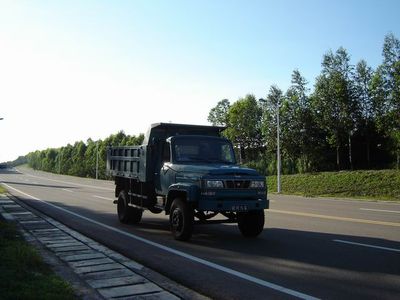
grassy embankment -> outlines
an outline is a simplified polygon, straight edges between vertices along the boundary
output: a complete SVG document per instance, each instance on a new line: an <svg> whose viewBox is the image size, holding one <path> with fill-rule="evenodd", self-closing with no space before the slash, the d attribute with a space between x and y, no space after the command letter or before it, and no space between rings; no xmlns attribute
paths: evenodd
<svg viewBox="0 0 400 300"><path fill-rule="evenodd" d="M331 172L325 172L309 174L283 175L281 179L281 188L283 194L291 194L307 196L311 197L314 196L340 197L366 199L383 200L400 201L400 170L369 170L367 171L353 171ZM276 192L277 180L276 176L269 176L267 180L269 192Z"/></svg>
<svg viewBox="0 0 400 300"><path fill-rule="evenodd" d="M15 224L6 222L0 216L0 299L76 299L71 286L53 273L48 265L44 263L41 257L34 247L28 244L20 235ZM4 188L0 186L0 193L5 193Z"/></svg>

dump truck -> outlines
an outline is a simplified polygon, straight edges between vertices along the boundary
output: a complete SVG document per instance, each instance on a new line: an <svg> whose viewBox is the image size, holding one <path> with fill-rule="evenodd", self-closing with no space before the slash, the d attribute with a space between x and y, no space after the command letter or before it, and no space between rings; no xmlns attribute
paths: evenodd
<svg viewBox="0 0 400 300"><path fill-rule="evenodd" d="M237 223L240 231L244 237L256 237L263 231L265 219L264 210L269 208L265 177L258 174L255 170L238 165L232 143L220 135L225 127L166 123L159 123L151 125L143 140L143 144L139 146L115 146L107 148L107 171L115 180L115 193L118 218L121 223L140 223L144 209L156 214L164 212L169 218L170 227L174 238L178 240L190 240L195 224L226 223Z"/></svg>

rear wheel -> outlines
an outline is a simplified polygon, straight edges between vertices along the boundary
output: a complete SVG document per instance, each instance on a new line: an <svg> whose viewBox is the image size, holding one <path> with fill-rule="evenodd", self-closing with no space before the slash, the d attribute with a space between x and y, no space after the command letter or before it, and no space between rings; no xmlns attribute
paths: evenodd
<svg viewBox="0 0 400 300"><path fill-rule="evenodd" d="M117 205L117 209L118 217L120 222L125 224L128 223L139 223L141 220L143 212L143 210L136 208L128 206L126 191L121 191L119 195Z"/></svg>
<svg viewBox="0 0 400 300"><path fill-rule="evenodd" d="M170 215L170 221L171 231L175 239L178 240L186 241L190 239L192 234L194 222L194 213L193 209L190 204L186 202L179 198L178 198L173 201L171 206Z"/></svg>
<svg viewBox="0 0 400 300"><path fill-rule="evenodd" d="M263 231L265 219L263 210L255 210L257 211L252 211L240 213L239 212L237 216L238 220L238 226L243 236L248 237L255 237L257 236Z"/></svg>

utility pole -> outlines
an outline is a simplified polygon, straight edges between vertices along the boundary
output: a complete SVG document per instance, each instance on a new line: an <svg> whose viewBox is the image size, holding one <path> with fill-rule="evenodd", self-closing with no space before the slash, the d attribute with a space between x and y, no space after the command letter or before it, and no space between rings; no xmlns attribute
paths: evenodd
<svg viewBox="0 0 400 300"><path fill-rule="evenodd" d="M280 100L282 99L277 99L276 108L277 131L277 193L281 193L281 164L280 145ZM263 103L267 103L267 100L260 98L259 101Z"/></svg>
<svg viewBox="0 0 400 300"><path fill-rule="evenodd" d="M279 111L280 107L280 103L277 103L276 113L277 115L277 193L281 193L281 164L280 145L280 113Z"/></svg>

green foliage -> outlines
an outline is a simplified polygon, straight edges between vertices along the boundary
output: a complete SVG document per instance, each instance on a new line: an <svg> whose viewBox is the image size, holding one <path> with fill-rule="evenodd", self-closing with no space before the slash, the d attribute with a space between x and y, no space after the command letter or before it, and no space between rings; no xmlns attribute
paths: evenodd
<svg viewBox="0 0 400 300"><path fill-rule="evenodd" d="M392 33L385 37L382 55L384 62L374 70L363 59L353 66L348 51L341 47L334 52L329 51L322 57L321 72L315 82L314 89L310 91L307 81L297 69L292 72L292 84L286 92L274 85L270 87L266 98L257 102L253 95L248 95L231 104L228 100L219 101L217 106L211 109L208 120L213 124L226 124L225 135L233 141L247 165L254 167L264 174L276 174L277 130L277 112L280 118L280 144L282 160L282 172L286 174L347 169L386 168L395 166L400 170L400 42Z"/></svg>
<svg viewBox="0 0 400 300"><path fill-rule="evenodd" d="M19 234L14 225L0 220L0 299L74 299L76 298L70 285L52 273L50 269L42 260L40 256L34 248L25 242Z"/></svg>
<svg viewBox="0 0 400 300"><path fill-rule="evenodd" d="M249 94L245 97L240 99L230 106L227 115L227 128L224 132L224 135L234 143L239 146L241 152L240 154L242 158L249 156L249 158L254 158L256 155L253 150L261 148L262 144L261 127L261 121L262 111L261 107L254 96Z"/></svg>
<svg viewBox="0 0 400 300"><path fill-rule="evenodd" d="M127 145L137 145L141 144L144 138L144 135L134 136L126 135L122 130L116 134L111 135L104 140L93 141L92 139L88 139L86 143L82 141L76 142L72 145L68 144L67 146L61 148L55 149L52 148L40 151L31 152L27 156L28 165L34 169L41 170L49 172L65 174L75 176L95 178L96 172L96 159L98 154L98 161L99 179L107 179L106 170L106 150L108 146Z"/></svg>
<svg viewBox="0 0 400 300"><path fill-rule="evenodd" d="M400 171L394 170L371 170L369 171L352 171L330 172L314 173L290 175L285 175L281 177L282 193L289 194L295 194L307 196L322 196L343 197L360 198L382 200L393 200L400 201ZM269 192L276 192L276 176L269 176L267 181Z"/></svg>
<svg viewBox="0 0 400 300"><path fill-rule="evenodd" d="M228 112L230 107L230 103L228 99L223 99L217 103L216 107L215 107L211 109L208 117L208 121L212 124L216 126L218 125L222 126L226 126L228 123Z"/></svg>

